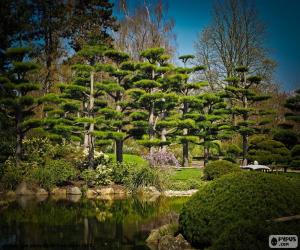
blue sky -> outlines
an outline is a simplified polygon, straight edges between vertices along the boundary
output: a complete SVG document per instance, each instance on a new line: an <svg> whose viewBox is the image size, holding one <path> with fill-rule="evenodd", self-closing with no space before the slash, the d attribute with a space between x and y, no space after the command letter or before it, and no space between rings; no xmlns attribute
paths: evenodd
<svg viewBox="0 0 300 250"><path fill-rule="evenodd" d="M286 91L290 91L300 87L300 0L256 0L256 4L260 19L265 23L267 28L266 47L270 49L270 57L276 60L278 65L275 75L275 80L280 84L282 89ZM213 0L168 0L169 16L175 20L175 27L174 31L177 37L177 50L178 54L194 54L194 43L197 39L197 35L204 27L210 23ZM129 0L130 4L134 4L138 0Z"/></svg>

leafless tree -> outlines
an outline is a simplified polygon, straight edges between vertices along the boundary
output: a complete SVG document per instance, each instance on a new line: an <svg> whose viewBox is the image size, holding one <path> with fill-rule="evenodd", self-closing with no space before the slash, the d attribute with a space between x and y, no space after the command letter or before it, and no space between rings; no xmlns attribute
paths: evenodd
<svg viewBox="0 0 300 250"><path fill-rule="evenodd" d="M197 58L200 64L205 64L208 68L206 77L209 82L215 82L226 77L231 77L235 75L235 68L242 65L249 68L249 74L260 74L269 80L276 65L273 61L268 58L268 51L264 45L264 41L266 33L265 27L258 17L254 1L238 0L223 0L225 1L216 0L213 9L213 22L201 32L198 39L195 44Z"/></svg>
<svg viewBox="0 0 300 250"><path fill-rule="evenodd" d="M114 34L115 43L115 47L120 50L128 53L136 60L140 60L140 52L152 47L164 47L169 54L175 51L175 42L176 38L173 32L174 23L173 19L169 18L167 14L167 5L161 0L146 2L148 1L141 2L133 8L129 8L126 0L118 0L118 8L122 17L119 22L119 28L118 32Z"/></svg>

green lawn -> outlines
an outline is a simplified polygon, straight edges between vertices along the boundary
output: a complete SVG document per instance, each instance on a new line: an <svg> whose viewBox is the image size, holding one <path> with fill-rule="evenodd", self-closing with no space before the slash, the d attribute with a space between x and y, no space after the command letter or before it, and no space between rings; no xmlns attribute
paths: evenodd
<svg viewBox="0 0 300 250"><path fill-rule="evenodd" d="M187 169L180 169L175 171L174 175L172 175L171 180L187 181L193 179L199 180L202 176L203 175L203 171L201 169L195 168L191 168Z"/></svg>
<svg viewBox="0 0 300 250"><path fill-rule="evenodd" d="M206 182L201 179L201 178L203 174L203 170L196 168L190 168L188 169L183 169L175 170L175 171L169 178L169 182L167 187L168 189L179 190L197 189L206 183Z"/></svg>
<svg viewBox="0 0 300 250"><path fill-rule="evenodd" d="M149 163L142 157L137 155L127 154L123 154L123 159L124 163L140 165L145 165ZM112 161L116 162L116 158L115 154L109 153L108 154L111 159L112 157Z"/></svg>

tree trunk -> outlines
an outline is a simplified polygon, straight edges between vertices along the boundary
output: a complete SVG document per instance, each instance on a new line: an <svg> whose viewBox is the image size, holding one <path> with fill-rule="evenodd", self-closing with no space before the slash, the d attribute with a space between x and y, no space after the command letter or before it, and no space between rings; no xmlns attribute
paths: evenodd
<svg viewBox="0 0 300 250"><path fill-rule="evenodd" d="M89 164L89 168L94 168L94 138L93 134L94 130L94 123L90 123L89 125L88 138L88 146L89 152L88 156ZM90 118L95 118L93 117L94 103L94 72L91 72L90 86L89 105L88 111L89 117Z"/></svg>
<svg viewBox="0 0 300 250"><path fill-rule="evenodd" d="M161 134L161 140L162 142L166 142L167 140L166 136L167 134L167 129L165 128L163 128ZM165 152L167 150L167 146L166 145L162 145L161 150Z"/></svg>
<svg viewBox="0 0 300 250"><path fill-rule="evenodd" d="M20 126L21 121L22 117L23 116L19 113L17 113L16 118L16 130L17 136L16 145L16 149L15 153L16 157L16 161L17 165L18 165L22 158L23 154L23 142L24 134Z"/></svg>
<svg viewBox="0 0 300 250"><path fill-rule="evenodd" d="M208 162L209 160L209 149L207 145L206 147L204 143L204 165L205 167Z"/></svg>
<svg viewBox="0 0 300 250"><path fill-rule="evenodd" d="M87 133L88 128L88 124L86 123L83 124L84 132L84 137L83 148L84 150L88 150L89 140L88 131ZM83 105L84 111L87 112L88 112L88 106L87 102L84 102ZM86 114L83 116L88 117L88 115Z"/></svg>
<svg viewBox="0 0 300 250"><path fill-rule="evenodd" d="M248 136L247 134L243 134L242 136L243 140L243 164L244 166L247 165L247 159L246 159L248 151ZM244 96L243 99L243 106L246 110L248 107L248 103L247 96ZM248 114L244 114L243 117L243 121L246 122L247 122L249 117L248 118ZM246 81L246 78L244 74L244 81Z"/></svg>
<svg viewBox="0 0 300 250"><path fill-rule="evenodd" d="M18 131L17 134L16 149L16 158L17 164L19 163L22 158L22 153L23 149L22 145L23 143L23 139L24 137L22 132L20 131Z"/></svg>
<svg viewBox="0 0 300 250"><path fill-rule="evenodd" d="M149 124L149 139L152 140L154 139L154 105L153 103L150 111L150 112L148 124ZM153 152L154 148L152 145L150 148L150 152Z"/></svg>
<svg viewBox="0 0 300 250"><path fill-rule="evenodd" d="M247 165L247 160L246 156L247 158L248 146L248 136L246 135L244 135L242 136L243 140L243 166Z"/></svg>
<svg viewBox="0 0 300 250"><path fill-rule="evenodd" d="M189 143L190 142L186 141L184 142L183 143L182 148L183 160L183 164L182 162L183 167L188 167L189 165ZM188 111L188 103L186 102L184 102L183 111L183 117ZM183 135L187 135L188 133L188 129L186 128L184 129L183 130Z"/></svg>
<svg viewBox="0 0 300 250"><path fill-rule="evenodd" d="M188 142L184 142L183 145L183 167L188 167L189 165L189 156L188 158L189 154L189 146Z"/></svg>
<svg viewBox="0 0 300 250"><path fill-rule="evenodd" d="M123 140L116 140L116 161L122 163L123 161Z"/></svg>

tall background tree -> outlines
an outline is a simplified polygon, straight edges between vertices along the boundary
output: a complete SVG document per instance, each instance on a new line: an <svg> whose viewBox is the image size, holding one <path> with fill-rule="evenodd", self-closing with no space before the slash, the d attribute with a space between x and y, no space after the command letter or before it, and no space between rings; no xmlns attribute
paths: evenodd
<svg viewBox="0 0 300 250"><path fill-rule="evenodd" d="M31 129L39 125L40 121L33 118L34 110L38 104L37 99L32 95L32 91L38 90L40 86L36 83L30 81L30 74L37 69L38 66L27 58L30 49L26 48L11 48L6 50L5 56L9 59L10 64L6 71L1 76L0 110L6 118L6 119L11 120L14 125L16 141L15 154L17 163L22 159L23 153L22 147L25 134Z"/></svg>
<svg viewBox="0 0 300 250"><path fill-rule="evenodd" d="M173 19L168 16L168 7L166 2L161 0L149 1L141 1L133 7L130 5L129 1L123 0L119 0L117 6L121 17L118 22L119 24L119 29L117 33L115 33L115 47L120 50L129 53L134 60L142 60L140 52L150 48L161 47L165 49L168 54L175 51L175 35L173 31L174 25Z"/></svg>

